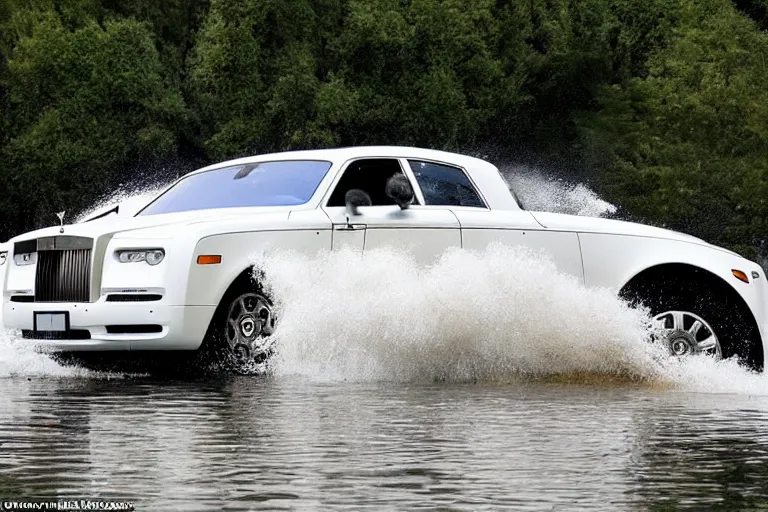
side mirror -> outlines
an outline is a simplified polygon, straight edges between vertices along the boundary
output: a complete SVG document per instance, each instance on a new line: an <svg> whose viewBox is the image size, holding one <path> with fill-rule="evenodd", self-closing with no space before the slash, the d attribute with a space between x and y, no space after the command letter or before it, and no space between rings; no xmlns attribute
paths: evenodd
<svg viewBox="0 0 768 512"><path fill-rule="evenodd" d="M385 191L387 196L395 201L395 202L402 210L407 209L414 197L414 192L408 179L404 174L395 174L387 180Z"/></svg>
<svg viewBox="0 0 768 512"><path fill-rule="evenodd" d="M352 215L354 216L359 215L358 207L365 206L371 206L372 202L371 197L364 191L360 189L349 189L345 195L345 200L347 215Z"/></svg>

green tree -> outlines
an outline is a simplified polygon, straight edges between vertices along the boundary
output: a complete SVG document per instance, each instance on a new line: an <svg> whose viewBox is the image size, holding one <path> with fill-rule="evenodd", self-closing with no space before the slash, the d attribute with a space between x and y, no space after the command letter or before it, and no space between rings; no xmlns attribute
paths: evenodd
<svg viewBox="0 0 768 512"><path fill-rule="evenodd" d="M739 13L728 1L709 0L705 2L684 2L680 13L681 18L670 45L656 52L649 61L649 71L646 77L634 77L619 85L604 87L599 98L601 108L583 118L584 133L594 154L609 155L610 163L602 170L604 190L616 201L641 218L698 234L710 241L746 250L752 239L768 234L766 195L768 191L768 92L765 87L768 76L764 61L768 46L768 35L755 29L754 23Z"/></svg>
<svg viewBox="0 0 768 512"><path fill-rule="evenodd" d="M199 116L202 144L212 158L270 150L289 146L311 115L311 106L319 84L315 74L316 63L312 42L316 19L314 11L307 1L290 2L270 1L244 3L234 0L214 0L202 27L191 58L190 71L191 99Z"/></svg>
<svg viewBox="0 0 768 512"><path fill-rule="evenodd" d="M90 19L74 30L66 28L58 14L48 11L32 24L29 34L21 37L8 62L12 137L2 150L4 163L2 180L11 199L17 228L50 223L53 211L81 209L96 194L103 191L123 169L140 159L165 157L174 153L176 141L173 126L184 112L179 92L168 88L163 79L159 59L147 26L134 20L106 21L103 26Z"/></svg>

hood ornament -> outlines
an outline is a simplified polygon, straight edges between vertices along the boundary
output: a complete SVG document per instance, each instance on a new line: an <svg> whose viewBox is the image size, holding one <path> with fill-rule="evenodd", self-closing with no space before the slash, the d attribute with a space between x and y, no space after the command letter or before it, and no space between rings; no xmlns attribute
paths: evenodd
<svg viewBox="0 0 768 512"><path fill-rule="evenodd" d="M60 233L64 233L64 218L66 211L63 211L55 214L58 218L60 222Z"/></svg>

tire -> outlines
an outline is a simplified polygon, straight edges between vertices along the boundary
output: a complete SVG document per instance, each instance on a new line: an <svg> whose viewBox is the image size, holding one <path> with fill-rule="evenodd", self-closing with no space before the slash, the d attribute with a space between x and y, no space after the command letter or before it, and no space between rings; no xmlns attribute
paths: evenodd
<svg viewBox="0 0 768 512"><path fill-rule="evenodd" d="M740 363L753 370L763 371L762 348L758 330L751 314L732 291L713 284L711 280L702 277L694 279L674 279L634 284L622 293L622 297L628 300L632 305L643 304L650 309L651 315L662 330L659 337L674 356L683 356L700 353L708 354L717 359L737 358Z"/></svg>
<svg viewBox="0 0 768 512"><path fill-rule="evenodd" d="M227 292L217 308L207 332L201 348L207 363L215 369L229 371L245 375L262 374L266 369L266 364L274 352L271 339L277 321L273 312L273 303L260 284L250 279L240 279Z"/></svg>

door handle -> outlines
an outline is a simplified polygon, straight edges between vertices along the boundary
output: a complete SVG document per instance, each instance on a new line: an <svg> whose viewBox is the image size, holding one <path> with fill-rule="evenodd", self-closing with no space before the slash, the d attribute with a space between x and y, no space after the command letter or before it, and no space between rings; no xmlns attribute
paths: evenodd
<svg viewBox="0 0 768 512"><path fill-rule="evenodd" d="M344 224L342 225L338 225L334 226L336 230L341 231L354 231L367 229L365 224L350 224L348 225Z"/></svg>

